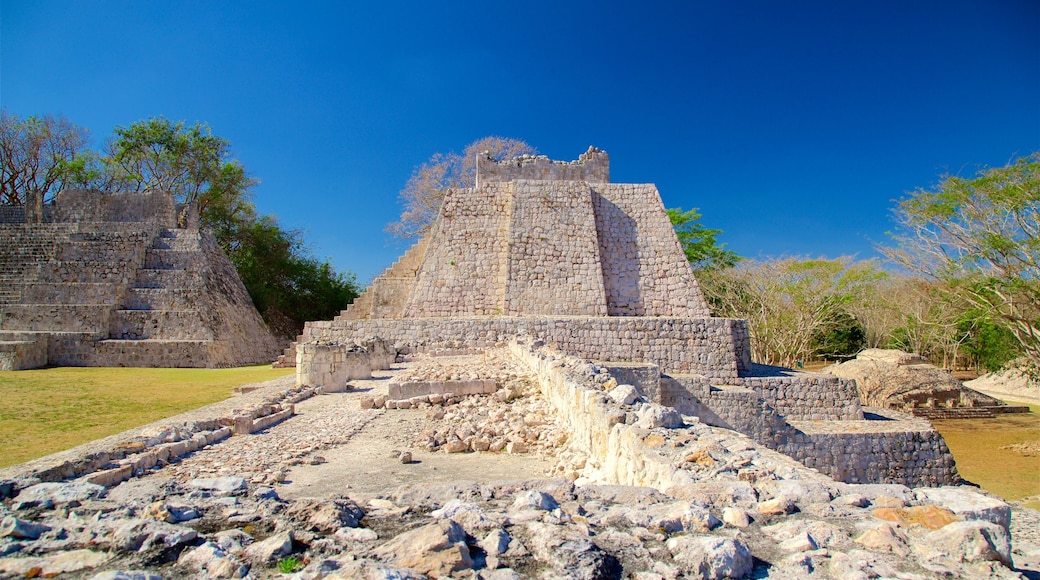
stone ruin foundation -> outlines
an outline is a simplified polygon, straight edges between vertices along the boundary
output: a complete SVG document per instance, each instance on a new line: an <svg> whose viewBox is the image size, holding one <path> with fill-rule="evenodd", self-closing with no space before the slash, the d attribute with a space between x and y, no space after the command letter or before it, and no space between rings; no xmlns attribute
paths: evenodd
<svg viewBox="0 0 1040 580"><path fill-rule="evenodd" d="M119 193L77 190L63 192L41 212L22 206L0 206L0 371L52 366L221 367L271 362L277 352L278 344L261 319L236 272L212 235L198 228L197 216L190 215L187 223L178 224L178 210L169 194L161 192Z"/></svg>
<svg viewBox="0 0 1040 580"><path fill-rule="evenodd" d="M445 354L471 354L506 345L537 374L541 391L553 401L556 412L593 447L617 482L648 485L625 478L632 470L620 464L624 449L608 442L632 431L623 426L677 427L690 420L731 429L843 482L937 486L960 481L944 439L927 422L896 412L862 408L854 380L752 364L746 321L711 317L654 185L610 183L608 154L592 147L575 162L559 162L529 157L500 162L478 157L476 186L447 192L437 220L429 233L372 283L353 304L332 321L309 322L297 342L298 377L307 377L316 355L298 353L319 342L350 344L377 337L393 345L393 354L402 357ZM480 377L419 377L395 384L388 400L367 400L363 405L409 408L445 397L494 392L498 386ZM654 420L605 408L611 391L628 384L638 400L670 410ZM588 363L585 378L567 376L564 367ZM555 385L571 383L565 396Z"/></svg>

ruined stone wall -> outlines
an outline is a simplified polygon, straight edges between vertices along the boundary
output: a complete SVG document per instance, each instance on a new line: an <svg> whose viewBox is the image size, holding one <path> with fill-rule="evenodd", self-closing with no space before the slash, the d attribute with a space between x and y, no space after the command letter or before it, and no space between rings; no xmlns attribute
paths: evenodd
<svg viewBox="0 0 1040 580"><path fill-rule="evenodd" d="M598 231L602 270L609 316L667 316L701 318L711 316L655 186L651 184L592 184L596 226Z"/></svg>
<svg viewBox="0 0 1040 580"><path fill-rule="evenodd" d="M495 183L478 190L465 190L465 194L450 193L445 199L415 284L415 288L404 309L404 317L477 316L499 315L503 313L505 284L505 262L508 250L507 232L510 219L509 211L513 188L513 183Z"/></svg>
<svg viewBox="0 0 1040 580"><path fill-rule="evenodd" d="M460 317L454 318L379 319L311 322L306 325L302 341L324 338L343 341L358 340L372 336L381 337L410 352L440 352L467 353L505 343L519 335L537 337L557 346L563 351L596 360L652 362L668 372L700 374L718 380L737 380L740 373L751 367L747 328L744 321L718 318L696 319L630 317Z"/></svg>
<svg viewBox="0 0 1040 580"><path fill-rule="evenodd" d="M838 420L847 421L864 419L856 387L855 381L844 379L821 373L806 373L755 365L750 373L763 369L769 369L768 376L744 376L739 385L752 389L779 413L788 420Z"/></svg>
<svg viewBox="0 0 1040 580"><path fill-rule="evenodd" d="M408 300L414 290L418 270L422 263L429 243L430 235L426 235L417 242L389 268L376 278L336 319L389 318L398 318L402 316Z"/></svg>
<svg viewBox="0 0 1040 580"><path fill-rule="evenodd" d="M662 376L660 403L676 408L685 415L696 416L707 424L734 430L747 435L757 442L845 483L900 483L910 486L924 485L933 486L953 484L959 481L953 458L941 436L927 421L896 413L888 413L882 420L865 420L852 384L851 394L846 386L839 389L845 393L836 397L829 391L836 385L810 373L795 373L794 376L743 378L734 385L714 386L704 377L678 376ZM784 405L784 399L765 399L776 393L768 388L761 390L763 380L775 380L791 395L798 395L797 402L788 402L783 412L772 404L777 401Z"/></svg>
<svg viewBox="0 0 1040 580"><path fill-rule="evenodd" d="M176 227L176 209L171 195L166 192L122 192L108 193L83 189L66 191L59 193L49 214L48 221L57 222L115 222L119 223L138 222L150 222L162 227Z"/></svg>
<svg viewBox="0 0 1040 580"><path fill-rule="evenodd" d="M489 183L523 180L584 181L590 183L606 183L610 181L609 172L609 157L606 152L590 147L588 151L580 156L578 160L568 162L551 160L545 156L524 155L510 160L496 161L479 153L476 160L477 174L475 187L479 188Z"/></svg>
<svg viewBox="0 0 1040 580"><path fill-rule="evenodd" d="M511 198L504 312L508 316L562 315L605 316L607 311L591 193L586 183L571 181L515 181Z"/></svg>
<svg viewBox="0 0 1040 580"><path fill-rule="evenodd" d="M936 487L955 484L960 481L951 452L940 434L925 420L891 412L885 420L861 421L791 421L793 431L788 438L774 449L826 474L839 481L850 483L899 483L913 487L919 486Z"/></svg>
<svg viewBox="0 0 1040 580"><path fill-rule="evenodd" d="M893 413L881 420L786 421L751 389L742 387L715 388L707 395L708 380L699 377L683 382L663 380L661 390L671 401L650 401L657 404L686 403L677 407L683 414L696 416L704 422L742 432L757 441L837 480L849 483L897 483L913 487L949 485L959 482L953 458L941 437L927 421ZM635 428L626 424L625 413L613 407L598 381L592 363L580 363L561 353L514 343L510 351L536 369L543 391L569 425L573 442L602 463L602 469L618 483L652 486L662 490L675 485L682 474L655 463L625 458L632 450L626 448L624 432ZM642 439L646 432L636 429L633 439ZM707 400L699 400L695 392Z"/></svg>
<svg viewBox="0 0 1040 580"><path fill-rule="evenodd" d="M25 223L26 214L24 205L0 205L0 224L20 224Z"/></svg>

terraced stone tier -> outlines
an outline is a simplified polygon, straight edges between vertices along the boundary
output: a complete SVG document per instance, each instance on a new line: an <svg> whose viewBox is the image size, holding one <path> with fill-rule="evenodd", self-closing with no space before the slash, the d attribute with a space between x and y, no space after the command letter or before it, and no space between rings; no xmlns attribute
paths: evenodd
<svg viewBox="0 0 1040 580"><path fill-rule="evenodd" d="M112 314L109 330L111 338L136 340L143 339L191 340L211 340L215 338L211 328L199 324L200 314L198 310L115 310Z"/></svg>

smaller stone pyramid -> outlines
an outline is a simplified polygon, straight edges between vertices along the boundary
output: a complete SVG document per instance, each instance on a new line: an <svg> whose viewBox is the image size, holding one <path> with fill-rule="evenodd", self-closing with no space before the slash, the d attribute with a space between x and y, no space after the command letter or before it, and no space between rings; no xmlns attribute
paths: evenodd
<svg viewBox="0 0 1040 580"><path fill-rule="evenodd" d="M107 193L81 190L63 192L38 223L26 223L24 211L8 206L0 219L0 368L13 369L50 365L83 366L223 367L270 362L277 352L277 343L258 314L232 265L211 234L196 229L177 228L173 200L167 193Z"/></svg>

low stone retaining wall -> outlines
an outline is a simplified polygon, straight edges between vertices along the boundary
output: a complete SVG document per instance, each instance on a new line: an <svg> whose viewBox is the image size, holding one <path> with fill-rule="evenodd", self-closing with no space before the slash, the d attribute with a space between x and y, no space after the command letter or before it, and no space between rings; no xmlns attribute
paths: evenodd
<svg viewBox="0 0 1040 580"><path fill-rule="evenodd" d="M389 400L400 400L426 396L433 394L442 395L474 395L495 393L498 387L497 383L492 380L478 380L455 381L451 380L441 381L391 382L388 386Z"/></svg>
<svg viewBox="0 0 1040 580"><path fill-rule="evenodd" d="M38 368L47 364L47 340L44 338L35 340L0 341L0 371L9 371Z"/></svg>
<svg viewBox="0 0 1040 580"><path fill-rule="evenodd" d="M314 388L281 390L271 393L268 387L267 393L259 392L222 402L172 418L22 464L0 470L0 499L13 496L21 489L38 483L80 480L107 486L115 485L150 469L220 441L232 435L242 435L266 429L292 416L295 411L295 404L322 392ZM244 409L230 409L235 402L248 403Z"/></svg>
<svg viewBox="0 0 1040 580"><path fill-rule="evenodd" d="M734 386L712 387L704 377L662 377L658 402L709 423L744 433L759 443L784 454L839 481L847 483L896 483L911 486L933 486L953 484L960 482L952 456L941 436L928 422L897 413L872 409L882 420L853 420L789 421L752 387ZM611 401L598 377L609 376L606 370L565 355L514 343L510 350L536 370L544 393L571 427L572 438L582 450L603 463L607 476L615 482L635 485L670 486L683 479L681 474L669 473L652 461L633 456L639 449L633 441L646 435L630 435L625 411ZM789 389L799 382L799 377L786 377L780 384ZM815 385L825 385L828 381L815 381ZM856 412L863 416L857 402Z"/></svg>
<svg viewBox="0 0 1040 580"><path fill-rule="evenodd" d="M346 390L347 381L355 379L370 379L372 370L369 353L363 349L354 349L350 346L338 343L311 343L297 344L296 355L296 377L298 386L321 386L327 392L341 392Z"/></svg>
<svg viewBox="0 0 1040 580"><path fill-rule="evenodd" d="M516 336L534 337L556 345L562 350L592 360L652 362L668 372L699 374L719 380L736 380L742 372L751 368L749 342L746 324L743 320L715 318L698 319L658 317L482 317L339 320L306 323L303 342L321 338L345 342L375 336L392 340L400 352L478 352L483 349L506 344Z"/></svg>

